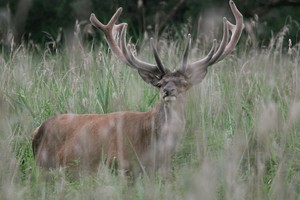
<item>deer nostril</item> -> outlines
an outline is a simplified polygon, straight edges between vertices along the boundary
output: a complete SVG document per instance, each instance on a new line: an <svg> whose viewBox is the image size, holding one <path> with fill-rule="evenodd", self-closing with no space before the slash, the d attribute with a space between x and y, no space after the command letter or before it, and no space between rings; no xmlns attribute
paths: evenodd
<svg viewBox="0 0 300 200"><path fill-rule="evenodd" d="M167 96L171 93L170 92L168 89L163 89L164 94Z"/></svg>
<svg viewBox="0 0 300 200"><path fill-rule="evenodd" d="M175 89L173 88L167 88L163 89L164 94L167 96L172 95L174 93Z"/></svg>

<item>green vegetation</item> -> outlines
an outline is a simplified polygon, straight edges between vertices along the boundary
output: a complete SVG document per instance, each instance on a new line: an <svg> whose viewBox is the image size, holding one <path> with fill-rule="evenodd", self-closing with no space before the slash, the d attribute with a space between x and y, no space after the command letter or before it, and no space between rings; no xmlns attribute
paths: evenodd
<svg viewBox="0 0 300 200"><path fill-rule="evenodd" d="M88 0L2 0L0 3L0 47L9 49L12 48L12 38L15 44L20 44L24 39L29 43L33 42L44 46L55 37L60 45L69 42L71 39L75 24L82 28L82 32L88 40L97 36L97 40L103 39L97 34L95 34L88 20L91 13L95 13L98 18L103 22L107 22L118 7L123 7L124 11L120 20L129 24L129 31L134 41L143 38L146 34L151 36L163 32L170 26L177 30L183 25L188 23L192 27L200 27L201 32L205 32L210 35L215 23L221 22L220 18L224 16L230 19L233 18L228 5L228 0L208 0L204 1L194 0L170 0L166 1L158 0L147 1L143 0L116 0L110 1ZM257 38L257 42L262 45L268 44L273 33L277 33L283 25L288 23L290 28L288 33L289 37L299 41L299 25L295 20L300 20L299 10L300 0L259 0L251 1L235 0L236 5L244 16L247 24L247 32L251 33L255 31ZM190 31L195 31L197 28L191 28ZM254 24L257 19L259 23Z"/></svg>
<svg viewBox="0 0 300 200"><path fill-rule="evenodd" d="M53 171L46 178L35 165L31 149L31 137L34 130L42 121L53 115L60 113L102 113L125 110L147 111L158 101L158 93L156 89L144 83L135 71L116 60L104 46L94 50L83 48L79 42L56 53L46 50L33 51L29 48L22 45L6 58L0 57L0 199L214 199L300 199L300 129L299 122L300 118L299 59L300 48L296 45L289 49L282 42L283 35L274 39L274 44L264 50L240 48L230 56L212 67L204 81L189 91L187 106L187 121L185 134L177 153L172 157L173 178L164 180L159 177L150 180L145 176L141 176L133 183L128 183L125 177L114 175L104 166L100 166L98 173L73 180L62 170ZM167 66L179 65L184 42L175 40L168 42L162 39L159 44L162 58ZM210 41L200 41L202 49L195 49L200 44L195 44L190 59L193 60L203 56L208 49ZM154 63L152 53L145 45L139 56ZM240 46L245 46L241 41Z"/></svg>

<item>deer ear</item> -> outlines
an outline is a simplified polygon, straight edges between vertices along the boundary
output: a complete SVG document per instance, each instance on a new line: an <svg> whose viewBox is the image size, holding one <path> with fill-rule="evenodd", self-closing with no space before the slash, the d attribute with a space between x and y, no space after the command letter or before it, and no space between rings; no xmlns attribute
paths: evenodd
<svg viewBox="0 0 300 200"><path fill-rule="evenodd" d="M161 79L161 77L159 77L150 72L142 70L138 70L139 75L140 75L145 82L157 87L158 87L158 83Z"/></svg>
<svg viewBox="0 0 300 200"><path fill-rule="evenodd" d="M199 67L197 68L188 68L185 73L186 73L187 76L189 80L188 82L192 85L195 85L201 83L202 81L205 77L207 73L207 68L205 67Z"/></svg>

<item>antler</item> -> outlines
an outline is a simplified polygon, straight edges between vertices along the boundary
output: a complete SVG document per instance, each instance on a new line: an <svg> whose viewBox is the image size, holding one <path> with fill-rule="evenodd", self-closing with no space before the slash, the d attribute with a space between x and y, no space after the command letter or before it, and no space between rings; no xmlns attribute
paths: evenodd
<svg viewBox="0 0 300 200"><path fill-rule="evenodd" d="M139 73L145 81L153 84L168 72L168 69L164 67L158 55L153 39L150 39L151 45L156 63L156 65L149 63L143 61L134 56L130 49L130 45L126 43L127 23L116 24L116 22L120 16L123 8L119 8L109 21L107 25L102 24L93 13L90 17L91 23L96 27L102 30L113 53L124 63L138 70ZM188 64L188 55L191 43L191 38L190 34L188 35L186 48L184 52L183 61L181 70L189 76L192 84L199 83L206 75L208 66L209 66L221 60L233 51L238 42L244 27L243 21L243 17L232 0L228 0L236 22L235 26L224 18L223 21L223 36L217 51L216 49L217 43L215 39L213 41L212 47L207 56L197 61ZM117 36L120 31L121 30L120 40L118 45ZM231 36L229 42L229 31L231 31Z"/></svg>
<svg viewBox="0 0 300 200"><path fill-rule="evenodd" d="M107 25L102 24L96 17L95 14L91 13L90 20L93 25L103 31L106 37L108 43L112 51L121 61L130 66L134 68L139 70L140 73L144 71L152 73L160 77L166 73L166 69L164 68L160 59L158 56L157 51L153 44L153 39L151 39L151 42L154 53L154 55L157 65L145 62L135 57L129 49L130 45L126 45L126 39L127 25L126 23L116 24L116 22L121 14L123 8L119 8L108 23ZM120 42L119 46L116 37L121 29Z"/></svg>
<svg viewBox="0 0 300 200"><path fill-rule="evenodd" d="M229 3L230 6L236 21L236 25L234 25L228 21L224 16L223 21L223 36L219 47L215 52L216 46L216 40L213 40L213 44L211 49L207 55L207 56L202 59L189 64L188 65L186 69L183 70L191 72L189 73L193 73L190 71L202 71L202 75L200 76L205 76L208 66L209 66L223 59L229 54L231 53L237 44L241 35L242 31L244 27L243 21L243 17L232 0L230 0ZM229 41L228 43L228 41L229 33L229 29L232 32L231 37ZM196 78L199 79L200 77Z"/></svg>

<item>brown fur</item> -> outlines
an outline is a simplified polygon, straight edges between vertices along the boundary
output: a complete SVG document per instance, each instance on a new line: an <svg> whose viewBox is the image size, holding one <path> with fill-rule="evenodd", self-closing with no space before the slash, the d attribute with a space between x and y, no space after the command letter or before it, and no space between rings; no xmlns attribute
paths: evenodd
<svg viewBox="0 0 300 200"><path fill-rule="evenodd" d="M173 123L170 112L177 112L180 116L184 115L183 103L180 99L174 103L160 103L148 112L119 112L107 114L88 114L82 115L70 114L66 114L55 116L43 122L41 126L36 129L34 133L32 144L33 151L37 164L47 169L63 166L68 166L71 170L76 171L84 169L88 171L96 171L101 162L108 166L112 165L128 173L132 172L135 174L141 171L142 167L151 173L155 169L160 168L166 173L170 165L170 158L175 149L178 140L183 131L184 123L184 117L179 119L180 122L176 123L175 129L165 128L166 124ZM170 140L171 144L167 147L166 140Z"/></svg>

